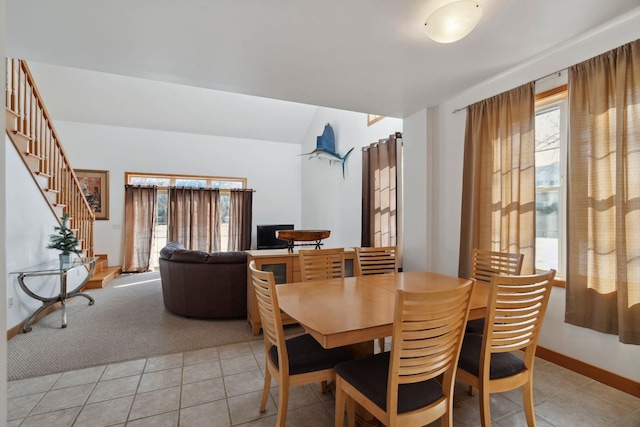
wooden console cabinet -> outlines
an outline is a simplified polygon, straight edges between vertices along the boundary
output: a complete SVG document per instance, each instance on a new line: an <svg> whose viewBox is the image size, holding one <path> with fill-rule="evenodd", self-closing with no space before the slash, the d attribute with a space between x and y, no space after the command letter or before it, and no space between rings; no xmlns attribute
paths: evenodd
<svg viewBox="0 0 640 427"><path fill-rule="evenodd" d="M299 255L298 249L288 253L287 249L271 249L269 250L252 250L246 251L248 258L248 265L251 261L255 261L256 268L261 270L273 272L275 280L277 284L297 282L301 280L300 272ZM253 335L259 335L261 328L261 322L254 291L250 271L248 271L247 278L247 319L251 326ZM353 276L355 252L354 248L345 248L345 276ZM283 313L283 324L292 324L297 323L296 320Z"/></svg>

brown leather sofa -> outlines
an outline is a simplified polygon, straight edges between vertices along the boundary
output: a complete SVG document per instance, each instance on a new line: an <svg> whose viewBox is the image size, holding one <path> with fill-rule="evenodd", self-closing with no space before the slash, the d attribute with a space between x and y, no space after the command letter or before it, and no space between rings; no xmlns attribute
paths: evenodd
<svg viewBox="0 0 640 427"><path fill-rule="evenodd" d="M179 315L188 317L214 319L219 318L235 318L246 317L247 311L247 256L245 252L224 252L210 253L186 249L180 242L170 242L161 250L159 260L164 304L167 310Z"/></svg>

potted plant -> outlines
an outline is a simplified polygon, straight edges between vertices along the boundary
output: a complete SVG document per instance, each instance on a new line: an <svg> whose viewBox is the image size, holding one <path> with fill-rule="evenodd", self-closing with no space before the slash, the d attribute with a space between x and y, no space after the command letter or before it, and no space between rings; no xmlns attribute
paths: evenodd
<svg viewBox="0 0 640 427"><path fill-rule="evenodd" d="M80 251L77 247L80 243L72 230L68 228L67 223L69 219L69 213L64 213L61 219L61 226L55 226L56 233L50 235L50 242L47 248L62 251L59 255L61 265L69 262L70 253L80 254Z"/></svg>

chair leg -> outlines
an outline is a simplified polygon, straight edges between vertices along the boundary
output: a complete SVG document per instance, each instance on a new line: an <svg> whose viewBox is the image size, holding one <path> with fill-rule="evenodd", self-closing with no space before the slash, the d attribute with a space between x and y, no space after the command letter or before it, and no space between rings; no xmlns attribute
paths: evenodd
<svg viewBox="0 0 640 427"><path fill-rule="evenodd" d="M260 408L260 412L262 413L265 411L266 407L267 400L269 395L271 380L271 375L268 368L266 369L265 370L265 378L263 391Z"/></svg>
<svg viewBox="0 0 640 427"><path fill-rule="evenodd" d="M351 396L347 396L346 401L347 413L347 417L348 427L355 427L355 401Z"/></svg>
<svg viewBox="0 0 640 427"><path fill-rule="evenodd" d="M284 381L279 384L279 397L278 402L277 427L285 427L288 408L289 385L288 381Z"/></svg>
<svg viewBox="0 0 640 427"><path fill-rule="evenodd" d="M380 350L380 352L384 352L385 350L385 338L380 338L376 341L378 341L378 346Z"/></svg>
<svg viewBox="0 0 640 427"><path fill-rule="evenodd" d="M475 391L472 385L469 385L468 388L468 394L471 396L475 396Z"/></svg>
<svg viewBox="0 0 640 427"><path fill-rule="evenodd" d="M321 392L322 394L326 394L329 389L328 384L328 382L326 380L321 382Z"/></svg>
<svg viewBox="0 0 640 427"><path fill-rule="evenodd" d="M481 387L479 391L480 391L479 395L480 403L480 411L482 427L491 427L490 404L490 395L485 389Z"/></svg>
<svg viewBox="0 0 640 427"><path fill-rule="evenodd" d="M335 427L343 427L344 423L345 403L346 395L342 389L342 381L341 377L337 376L336 379L335 402Z"/></svg>
<svg viewBox="0 0 640 427"><path fill-rule="evenodd" d="M522 392L523 394L523 404L528 427L535 427L536 423L534 411L533 390L532 380L529 380L529 382L523 386Z"/></svg>
<svg viewBox="0 0 640 427"><path fill-rule="evenodd" d="M446 413L442 415L441 420L441 427L452 427L454 426L453 421L453 412L450 408Z"/></svg>

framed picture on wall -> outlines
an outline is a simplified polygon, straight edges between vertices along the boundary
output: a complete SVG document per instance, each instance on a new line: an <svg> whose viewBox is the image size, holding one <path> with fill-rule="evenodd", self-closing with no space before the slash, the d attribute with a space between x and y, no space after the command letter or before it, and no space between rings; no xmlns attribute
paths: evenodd
<svg viewBox="0 0 640 427"><path fill-rule="evenodd" d="M96 220L109 220L109 172L98 170L74 169L81 188L86 199L94 213Z"/></svg>

